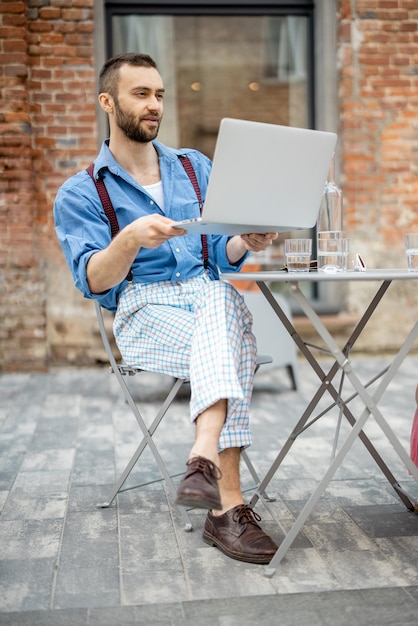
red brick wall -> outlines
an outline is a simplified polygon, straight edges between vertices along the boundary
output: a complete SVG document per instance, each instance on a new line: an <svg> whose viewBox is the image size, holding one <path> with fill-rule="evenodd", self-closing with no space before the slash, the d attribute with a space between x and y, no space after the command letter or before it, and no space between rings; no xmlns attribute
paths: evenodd
<svg viewBox="0 0 418 626"><path fill-rule="evenodd" d="M338 31L340 71L339 92L340 128L340 141L342 152L342 183L344 188L346 225L349 231L357 233L359 238L378 238L381 256L393 252L396 259L403 248L402 233L418 229L418 6L417 0L342 0L339 4L339 27Z"/></svg>
<svg viewBox="0 0 418 626"><path fill-rule="evenodd" d="M47 368L50 363L75 362L93 363L98 357L94 319L87 329L85 310L92 310L75 289L56 241L52 220L52 206L57 187L69 176L89 163L97 152L96 108L93 49L94 39L93 0L0 0L0 370L26 370ZM338 0L337 60L339 73L338 92L341 174L339 179L345 194L346 230L354 249L358 247L371 267L405 266L402 238L404 232L418 229L418 143L418 0ZM401 332L418 303L416 291L403 285L394 289L383 320L379 322L367 348L390 349L397 344L396 333ZM355 312L359 303L367 301L367 295L357 288L348 294L347 309Z"/></svg>
<svg viewBox="0 0 418 626"><path fill-rule="evenodd" d="M344 214L351 250L362 252L370 268L406 267L403 238L404 232L418 232L418 2L414 0L340 0L337 31L339 74L338 104L339 108L339 142L341 150L341 181L344 192ZM418 303L418 292L415 283L400 283L392 284L387 296L369 324L368 334L358 342L358 349L373 351L384 351L397 349L415 320ZM352 314L362 311L377 287L372 282L359 285L350 284L347 289L346 307Z"/></svg>
<svg viewBox="0 0 418 626"><path fill-rule="evenodd" d="M46 301L48 290L48 267L55 262L62 266L62 256L57 247L52 220L52 205L56 190L63 180L89 162L96 153L93 45L93 0L1 0L0 5L0 230L0 369L41 369L47 367L50 357L47 333Z"/></svg>

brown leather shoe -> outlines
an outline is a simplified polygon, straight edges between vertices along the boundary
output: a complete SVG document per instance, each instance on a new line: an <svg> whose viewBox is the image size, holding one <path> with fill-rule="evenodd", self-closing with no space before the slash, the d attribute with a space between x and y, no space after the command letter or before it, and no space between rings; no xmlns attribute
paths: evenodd
<svg viewBox="0 0 418 626"><path fill-rule="evenodd" d="M176 504L182 506L195 508L214 509L220 510L222 508L218 484L221 473L218 467L212 462L205 458L200 456L195 456L187 462L187 468L185 476L179 486L177 493Z"/></svg>
<svg viewBox="0 0 418 626"><path fill-rule="evenodd" d="M242 561L259 564L268 564L279 547L273 541L261 528L258 523L262 518L247 505L243 504L235 507L220 516L215 516L210 512L208 512L203 532L203 538L206 543L217 547L229 557Z"/></svg>

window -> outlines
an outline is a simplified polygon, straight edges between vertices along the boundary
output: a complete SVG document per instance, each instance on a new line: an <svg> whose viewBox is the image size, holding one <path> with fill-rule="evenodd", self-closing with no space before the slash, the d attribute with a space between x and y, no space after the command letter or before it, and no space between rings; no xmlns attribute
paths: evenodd
<svg viewBox="0 0 418 626"><path fill-rule="evenodd" d="M281 2L263 4L210 2L206 3L161 3L156 1L151 4L113 2L107 4L108 40L108 55L131 51L146 52L156 60L166 86L164 118L159 138L168 145L194 147L212 157L220 120L225 116L302 127L314 127L313 97L312 12L311 3L294 2L296 13L288 16L288 8L280 8Z"/></svg>
<svg viewBox="0 0 418 626"><path fill-rule="evenodd" d="M314 59L314 7L316 12L316 23L335 19L336 7L334 1L324 7L322 2L295 0L286 2L271 0L260 3L216 0L197 1L121 0L104 0L105 13L107 56L129 51L146 52L155 59L165 82L164 119L159 135L161 141L174 147L194 147L212 158L220 120L226 116L307 128L315 128ZM314 286L311 296L323 310L335 310L333 294L317 294ZM332 103L325 102L321 91L321 104L318 110L323 130L336 130L328 125ZM326 64L319 67L320 82L330 90ZM321 37L321 46L328 59L329 41ZM273 256L283 256L282 246L277 246ZM333 32L332 27L318 32Z"/></svg>

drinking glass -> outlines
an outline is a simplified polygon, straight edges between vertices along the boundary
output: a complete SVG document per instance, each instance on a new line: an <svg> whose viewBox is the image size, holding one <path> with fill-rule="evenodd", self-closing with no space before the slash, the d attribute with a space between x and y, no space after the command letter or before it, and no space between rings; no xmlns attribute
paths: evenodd
<svg viewBox="0 0 418 626"><path fill-rule="evenodd" d="M312 240L305 238L301 239L285 239L285 252L288 272L309 272L312 249Z"/></svg>
<svg viewBox="0 0 418 626"><path fill-rule="evenodd" d="M335 238L318 238L317 245L318 272L333 273L346 271L347 267L349 247L349 238L337 237Z"/></svg>
<svg viewBox="0 0 418 626"><path fill-rule="evenodd" d="M405 234L404 238L406 255L407 257L408 271L413 272L418 272L418 233L411 233L409 234Z"/></svg>

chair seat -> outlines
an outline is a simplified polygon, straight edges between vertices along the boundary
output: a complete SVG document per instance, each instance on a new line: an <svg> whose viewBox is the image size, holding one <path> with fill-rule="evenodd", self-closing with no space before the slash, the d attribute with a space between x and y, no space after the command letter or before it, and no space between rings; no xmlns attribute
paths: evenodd
<svg viewBox="0 0 418 626"><path fill-rule="evenodd" d="M118 363L117 366L118 369L122 375L127 375L132 376L147 370L130 366L124 363ZM263 365L272 363L273 360L271 356L267 355L257 355L257 360L256 364L257 368ZM114 367L110 366L110 372L113 373L113 368ZM184 382L188 382L188 379L184 379L183 378Z"/></svg>

